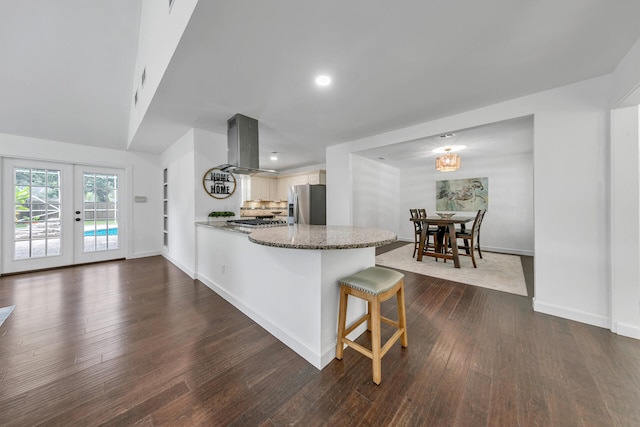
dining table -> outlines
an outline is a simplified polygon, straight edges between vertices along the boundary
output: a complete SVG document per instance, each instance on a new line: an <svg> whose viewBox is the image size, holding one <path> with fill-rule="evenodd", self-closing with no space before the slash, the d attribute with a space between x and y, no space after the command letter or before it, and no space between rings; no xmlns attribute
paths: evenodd
<svg viewBox="0 0 640 427"><path fill-rule="evenodd" d="M414 222L420 222L422 226L417 257L417 261L421 262L424 255L433 257L453 260L455 268L460 268L459 253L457 243L455 225L459 223L461 230L465 230L465 224L474 220L474 217L458 216L454 216L448 218L444 218L439 216L429 216L422 218L409 218ZM425 251L427 231L430 225L439 227L436 235L434 251ZM447 252L444 243L444 239L447 232L449 236L449 244L451 249L451 253Z"/></svg>

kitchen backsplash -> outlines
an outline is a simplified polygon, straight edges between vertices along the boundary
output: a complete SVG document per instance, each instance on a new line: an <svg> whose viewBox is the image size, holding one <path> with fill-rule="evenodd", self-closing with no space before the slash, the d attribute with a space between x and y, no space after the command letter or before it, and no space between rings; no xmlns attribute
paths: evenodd
<svg viewBox="0 0 640 427"><path fill-rule="evenodd" d="M245 201L240 209L240 216L245 217L268 216L272 215L277 216L287 216L287 202L285 201L278 202L268 201Z"/></svg>

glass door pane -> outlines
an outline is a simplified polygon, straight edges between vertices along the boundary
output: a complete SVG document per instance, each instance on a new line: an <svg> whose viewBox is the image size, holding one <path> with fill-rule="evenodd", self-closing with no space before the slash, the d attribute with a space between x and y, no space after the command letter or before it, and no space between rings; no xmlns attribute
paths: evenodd
<svg viewBox="0 0 640 427"><path fill-rule="evenodd" d="M110 175L84 172L83 177L84 210L83 231L84 239L83 252L89 252L115 250L119 248L118 216L118 175Z"/></svg>
<svg viewBox="0 0 640 427"><path fill-rule="evenodd" d="M125 221L126 204L120 202L126 199L125 171L120 169L103 168L88 166L76 165L75 169L76 183L76 214L77 234L75 254L76 263L93 262L126 257L126 239L124 227Z"/></svg>
<svg viewBox="0 0 640 427"><path fill-rule="evenodd" d="M7 273L56 267L73 264L74 254L73 197L73 166L67 164L5 158L2 162L2 262L2 272Z"/></svg>
<svg viewBox="0 0 640 427"><path fill-rule="evenodd" d="M14 167L13 171L14 183L14 210L15 214L14 225L13 260L20 260L33 258L59 256L61 252L61 238L62 228L60 220L61 184L61 169L40 169L25 167Z"/></svg>

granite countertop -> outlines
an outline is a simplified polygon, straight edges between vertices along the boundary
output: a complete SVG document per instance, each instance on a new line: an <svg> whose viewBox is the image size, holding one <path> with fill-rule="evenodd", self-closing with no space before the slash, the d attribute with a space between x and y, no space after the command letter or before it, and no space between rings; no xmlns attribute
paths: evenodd
<svg viewBox="0 0 640 427"><path fill-rule="evenodd" d="M226 220L219 220L221 221L201 222L194 223L199 226L205 226L222 230L246 234L249 234L255 230L255 228L231 224L226 222Z"/></svg>
<svg viewBox="0 0 640 427"><path fill-rule="evenodd" d="M285 248L325 250L336 249L349 249L381 246L397 240L397 235L391 231L374 228L338 226L308 225L297 224L285 226L255 229L249 236L250 241L261 245Z"/></svg>

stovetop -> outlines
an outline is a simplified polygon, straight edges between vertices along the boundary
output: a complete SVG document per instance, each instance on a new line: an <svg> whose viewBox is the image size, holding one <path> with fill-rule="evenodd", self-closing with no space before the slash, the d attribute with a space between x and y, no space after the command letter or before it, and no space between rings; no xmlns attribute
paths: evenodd
<svg viewBox="0 0 640 427"><path fill-rule="evenodd" d="M287 224L287 221L283 220L265 219L237 219L235 220L228 220L227 222L235 225L239 225L247 227L258 228L270 227L283 226Z"/></svg>

